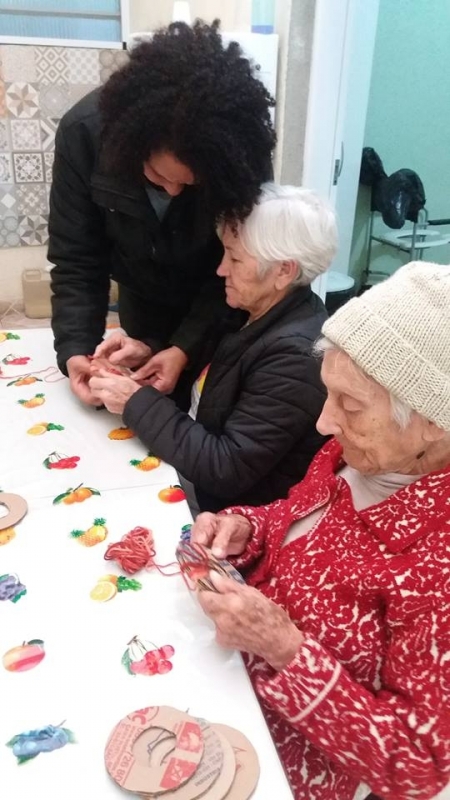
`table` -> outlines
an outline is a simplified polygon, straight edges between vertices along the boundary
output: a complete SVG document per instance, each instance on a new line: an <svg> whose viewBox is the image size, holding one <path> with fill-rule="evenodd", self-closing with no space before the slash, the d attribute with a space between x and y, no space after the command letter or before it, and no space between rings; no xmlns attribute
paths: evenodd
<svg viewBox="0 0 450 800"><path fill-rule="evenodd" d="M28 500L29 513L16 527L16 537L0 549L0 574L17 572L28 593L16 603L0 602L0 657L12 647L34 638L45 641L46 658L33 670L10 674L0 665L0 770L2 795L9 800L23 800L28 797L64 800L124 798L128 796L111 782L102 763L105 744L114 725L129 712L150 705L171 705L210 720L234 726L248 736L260 756L261 774L254 800L292 800L292 795L239 654L216 646L213 627L179 576L164 577L154 570L137 575L143 586L140 592L125 591L106 603L95 603L88 594L102 575L121 572L117 564L102 559L107 543L114 542L136 525L152 528L159 564L171 563L182 526L192 521L186 501L166 505L157 498L161 489L177 483L177 473L166 463L146 473L128 463L146 457L146 449L136 438L120 441L108 439L108 431L122 426L121 418L82 406L70 393L68 381L51 368L55 363L51 330L36 329L12 332L21 339L0 341L0 363L5 375L35 374L43 381L18 387L0 379L1 490L20 493ZM63 722L76 734L77 744L43 755L19 767L10 749L4 746L12 736L32 728ZM173 671L164 675L131 677L120 662L129 640L137 633L159 645L174 645ZM109 534L106 542L87 549L70 537L71 529L87 529L97 517L104 517ZM101 492L79 503L52 505L55 496L82 483ZM75 469L47 470L42 462L53 452L81 458ZM49 430L37 436L26 431L43 422L63 426L65 430ZM1 363L11 353L32 358L26 366ZM31 408L18 403L44 393L44 404Z"/></svg>

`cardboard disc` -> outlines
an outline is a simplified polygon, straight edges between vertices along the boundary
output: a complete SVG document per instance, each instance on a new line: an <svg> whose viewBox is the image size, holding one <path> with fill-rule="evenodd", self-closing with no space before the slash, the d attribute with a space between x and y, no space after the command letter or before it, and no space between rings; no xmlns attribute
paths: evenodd
<svg viewBox="0 0 450 800"><path fill-rule="evenodd" d="M129 791L142 794L166 794L171 790L178 789L194 775L202 759L204 748L202 730L196 719L173 708L165 706L145 708L130 714L119 722L112 732L107 743L105 753L105 763L108 773L119 786ZM169 757L162 762L152 764L153 745L160 735L161 730L173 735L174 740ZM195 793L187 796L186 800L197 797Z"/></svg>
<svg viewBox="0 0 450 800"><path fill-rule="evenodd" d="M226 796L226 800L248 800L253 793L257 785L260 773L260 768L258 756L253 746L247 738L239 731L233 728L220 724L212 724L213 729L226 738L231 745L233 749L236 761L236 771L234 780L229 791ZM209 796L205 795L205 800Z"/></svg>
<svg viewBox="0 0 450 800"><path fill-rule="evenodd" d="M159 800L198 800L223 800L233 782L236 769L236 763L232 746L227 739L204 720L195 720L201 727L204 740L204 754L196 772L189 781L175 791L157 795ZM145 794L141 796L147 800L155 800L155 794Z"/></svg>
<svg viewBox="0 0 450 800"><path fill-rule="evenodd" d="M7 508L8 512L5 516L0 517L0 531L16 525L26 514L28 510L28 506L26 500L18 494L11 494L0 492L0 505L3 505Z"/></svg>

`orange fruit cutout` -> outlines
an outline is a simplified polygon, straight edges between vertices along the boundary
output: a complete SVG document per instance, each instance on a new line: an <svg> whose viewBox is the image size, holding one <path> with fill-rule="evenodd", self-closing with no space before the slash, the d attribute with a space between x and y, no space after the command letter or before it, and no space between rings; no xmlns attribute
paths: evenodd
<svg viewBox="0 0 450 800"><path fill-rule="evenodd" d="M112 430L108 433L108 438L112 440L125 440L130 439L135 437L134 432L130 429L126 427L119 427L121 428L116 428Z"/></svg>
<svg viewBox="0 0 450 800"><path fill-rule="evenodd" d="M115 584L108 580L109 581L102 580L97 583L95 587L91 590L90 594L90 598L98 602L106 602L112 599L117 593L117 588Z"/></svg>

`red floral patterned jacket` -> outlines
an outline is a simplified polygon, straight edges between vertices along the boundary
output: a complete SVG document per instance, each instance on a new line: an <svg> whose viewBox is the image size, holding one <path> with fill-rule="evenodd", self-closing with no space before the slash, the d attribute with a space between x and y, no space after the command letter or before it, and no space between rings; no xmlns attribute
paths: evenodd
<svg viewBox="0 0 450 800"><path fill-rule="evenodd" d="M335 474L343 465L340 445L332 440L317 454L304 480L290 491L289 498L261 508L235 507L221 513L240 513L252 523L253 533L246 552L234 562L246 574L246 581L282 607L305 635L303 645L291 663L278 673L259 657L245 656L248 669L297 800L350 800L361 782L386 800L422 800L435 796L450 779L450 468L435 472L403 488L383 502L356 513L347 483ZM328 504L328 510L309 534L281 547L291 523Z"/></svg>

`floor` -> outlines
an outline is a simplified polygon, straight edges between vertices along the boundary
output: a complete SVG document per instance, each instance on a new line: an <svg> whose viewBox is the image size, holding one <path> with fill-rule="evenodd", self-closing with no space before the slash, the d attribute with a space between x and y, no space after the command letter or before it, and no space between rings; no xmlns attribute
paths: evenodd
<svg viewBox="0 0 450 800"><path fill-rule="evenodd" d="M48 318L33 319L26 316L24 312L24 308L21 302L11 303L0 315L0 329L5 330L11 330L27 328L33 328L50 327L51 320ZM120 326L117 312L109 312L107 320L107 327L110 328Z"/></svg>

